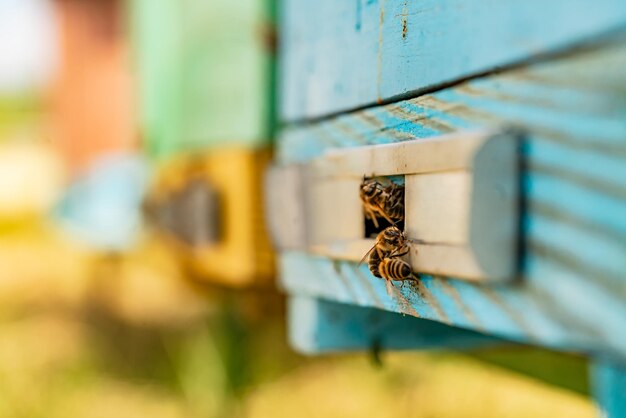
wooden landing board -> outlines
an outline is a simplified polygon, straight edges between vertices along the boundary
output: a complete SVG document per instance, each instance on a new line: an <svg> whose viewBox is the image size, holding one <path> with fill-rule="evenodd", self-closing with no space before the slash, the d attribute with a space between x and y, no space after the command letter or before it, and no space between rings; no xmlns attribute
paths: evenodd
<svg viewBox="0 0 626 418"><path fill-rule="evenodd" d="M626 25L626 10L622 0L511 0L485 1L451 0L345 0L286 0L282 2L281 41L281 118L286 121L305 120L404 97L435 88L454 81L531 59L546 52L567 49L592 36Z"/></svg>
<svg viewBox="0 0 626 418"><path fill-rule="evenodd" d="M442 134L514 124L528 132L524 153L527 160L522 188L526 201L523 216L523 279L512 285L482 286L458 280L425 276L418 287L387 291L384 283L370 274L366 266L356 267L355 263L308 255L295 251L281 255L282 286L291 294L302 294L361 306L374 307L487 332L507 338L561 349L611 353L620 358L626 358L626 230L626 88L626 42L623 34L603 46L544 63L469 82L434 94L340 116L315 124L289 127L282 132L277 153L280 164L304 163L324 154L327 150L434 137Z"/></svg>

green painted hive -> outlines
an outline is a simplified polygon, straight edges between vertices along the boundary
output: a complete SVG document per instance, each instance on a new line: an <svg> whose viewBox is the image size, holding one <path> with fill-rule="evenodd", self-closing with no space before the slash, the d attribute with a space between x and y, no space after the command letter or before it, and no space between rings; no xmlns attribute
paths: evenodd
<svg viewBox="0 0 626 418"><path fill-rule="evenodd" d="M216 147L233 146L255 149L267 147L270 143L272 114L272 58L274 41L271 2L267 0L167 0L156 2L152 0L129 0L130 23L138 80L140 115L140 131L148 154L159 159L181 153L206 150Z"/></svg>

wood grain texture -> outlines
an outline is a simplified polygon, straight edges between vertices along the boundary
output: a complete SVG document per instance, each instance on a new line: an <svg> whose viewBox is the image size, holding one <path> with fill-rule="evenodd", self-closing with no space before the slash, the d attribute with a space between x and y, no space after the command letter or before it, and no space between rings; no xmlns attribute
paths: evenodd
<svg viewBox="0 0 626 418"><path fill-rule="evenodd" d="M603 46L487 78L478 79L434 94L336 117L315 124L287 127L280 138L278 156L282 164L307 161L328 149L392 142L429 137L459 130L487 128L513 124L527 130L526 167L523 183L526 204L523 216L523 278L514 285L485 287L455 280L424 276L419 286L387 290L384 283L371 275L366 267L293 252L281 256L283 286L291 293L320 297L345 303L379 308L484 331L511 339L565 349L609 353L626 358L626 277L626 185L626 51L623 34Z"/></svg>
<svg viewBox="0 0 626 418"><path fill-rule="evenodd" d="M380 145L346 149L330 150L324 154L323 158L317 158L311 162L311 174L315 180L330 178L350 178L361 181L364 175L369 176L387 176L411 174L425 174L457 170L471 170L476 151L488 141L496 132L472 131L451 135L444 135L417 141L409 141Z"/></svg>
<svg viewBox="0 0 626 418"><path fill-rule="evenodd" d="M286 121L305 120L412 95L467 77L533 58L538 54L570 48L583 39L626 25L626 10L622 0L500 0L494 1L434 0L320 0L313 2L302 0L285 0L282 5L281 38L281 118Z"/></svg>

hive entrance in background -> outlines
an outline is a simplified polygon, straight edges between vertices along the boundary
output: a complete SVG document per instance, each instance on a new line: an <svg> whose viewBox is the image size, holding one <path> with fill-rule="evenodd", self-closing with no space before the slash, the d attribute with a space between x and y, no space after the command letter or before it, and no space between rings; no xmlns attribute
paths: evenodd
<svg viewBox="0 0 626 418"><path fill-rule="evenodd" d="M269 284L273 276L273 256L262 221L263 213L260 196L261 174L270 155L266 152L235 149L215 149L210 152L184 156L162 163L144 204L147 217L154 223L195 279L233 287Z"/></svg>
<svg viewBox="0 0 626 418"><path fill-rule="evenodd" d="M404 221L405 213L404 202L405 198L404 187L404 176L390 176L388 177L368 177L364 179L360 186L360 195L363 206L364 232L364 238L375 238L381 231L390 226L394 225L404 231Z"/></svg>
<svg viewBox="0 0 626 418"><path fill-rule="evenodd" d="M219 219L220 213L220 201L217 191L209 183L202 179L193 179L186 184L184 188L176 192L163 206L159 212L158 221L160 226L187 244L193 247L199 247L217 243L220 239L221 232Z"/></svg>

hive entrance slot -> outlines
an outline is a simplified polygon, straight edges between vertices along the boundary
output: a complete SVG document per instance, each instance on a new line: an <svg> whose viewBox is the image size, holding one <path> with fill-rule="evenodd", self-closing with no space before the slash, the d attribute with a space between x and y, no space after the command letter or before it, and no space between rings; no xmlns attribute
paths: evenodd
<svg viewBox="0 0 626 418"><path fill-rule="evenodd" d="M366 218L364 222L365 224L365 233L364 238L375 238L383 230L388 227L394 225L387 221L383 219L378 221L378 229L375 225L374 222ZM395 223L395 225L401 230L404 231L404 220Z"/></svg>
<svg viewBox="0 0 626 418"><path fill-rule="evenodd" d="M404 188L404 176L394 176L390 177L372 177L364 179L360 191L363 204L364 233L364 238L374 238L383 230L388 227L393 225L397 226L400 230L404 230L404 217L405 213L404 204L405 197ZM371 219L375 216L376 219Z"/></svg>
<svg viewBox="0 0 626 418"><path fill-rule="evenodd" d="M221 238L222 233L219 221L220 215L223 211L222 202L215 188L203 179L192 179L180 190L173 193L162 201L147 208L148 218L160 228L168 232L181 241L193 247L200 247L217 243Z"/></svg>

